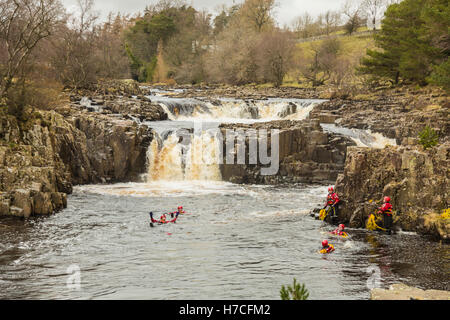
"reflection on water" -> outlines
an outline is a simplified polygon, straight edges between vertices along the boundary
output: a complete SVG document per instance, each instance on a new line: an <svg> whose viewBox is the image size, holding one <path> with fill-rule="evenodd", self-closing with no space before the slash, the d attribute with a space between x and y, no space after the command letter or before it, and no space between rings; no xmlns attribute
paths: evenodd
<svg viewBox="0 0 450 320"><path fill-rule="evenodd" d="M380 267L381 285L385 287L397 281L420 287L449 290L449 247L411 234L385 235L368 233L362 230L350 230L351 241L327 237L331 227L311 218L307 213L322 201L327 187L300 186L243 186L220 182L154 182L156 183L77 187L69 200L69 207L59 214L46 218L23 221L8 219L0 220L0 298L116 299L278 299L281 285L291 283L294 277L305 283L311 294L310 299L365 299L370 296L366 283L369 276L367 267L374 266ZM189 214L181 217L177 223L161 227L150 228L148 218L150 209L158 214L176 210L178 205L183 205ZM66 288L67 268L77 264L81 270L81 291ZM336 247L336 252L327 256L317 254L321 241L326 236Z"/></svg>

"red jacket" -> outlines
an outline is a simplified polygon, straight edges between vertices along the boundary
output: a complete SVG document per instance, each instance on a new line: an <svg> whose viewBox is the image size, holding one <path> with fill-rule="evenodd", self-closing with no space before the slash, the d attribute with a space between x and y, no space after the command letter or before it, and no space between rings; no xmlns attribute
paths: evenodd
<svg viewBox="0 0 450 320"><path fill-rule="evenodd" d="M390 203L384 203L382 207L379 208L379 212L377 213L386 214L387 216L391 216L392 215L392 211L393 207Z"/></svg>
<svg viewBox="0 0 450 320"><path fill-rule="evenodd" d="M157 223L164 224L173 223L177 220L178 216L178 215L172 220L168 220L162 221L161 219L159 220L155 220L152 216L151 221L153 223Z"/></svg>
<svg viewBox="0 0 450 320"><path fill-rule="evenodd" d="M328 194L327 198L327 202L326 202L325 206L331 205L335 205L335 204L339 203L340 200L337 194L335 193L331 193L333 194Z"/></svg>

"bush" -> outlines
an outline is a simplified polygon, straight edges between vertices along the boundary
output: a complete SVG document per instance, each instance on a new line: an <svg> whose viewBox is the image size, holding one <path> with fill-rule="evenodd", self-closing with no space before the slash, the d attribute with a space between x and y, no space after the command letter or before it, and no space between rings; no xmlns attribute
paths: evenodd
<svg viewBox="0 0 450 320"><path fill-rule="evenodd" d="M297 283L297 281L294 277L294 282L292 287L288 286L287 288L283 285L280 291L280 295L282 300L307 300L309 296L309 293L304 284L301 285Z"/></svg>
<svg viewBox="0 0 450 320"><path fill-rule="evenodd" d="M432 147L436 146L438 144L438 140L439 138L437 132L428 126L426 126L419 134L419 143L423 146L425 150Z"/></svg>

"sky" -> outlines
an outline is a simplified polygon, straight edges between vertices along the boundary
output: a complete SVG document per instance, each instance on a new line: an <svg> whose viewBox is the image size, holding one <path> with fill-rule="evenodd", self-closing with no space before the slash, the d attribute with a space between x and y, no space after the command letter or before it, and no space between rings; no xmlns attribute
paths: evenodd
<svg viewBox="0 0 450 320"><path fill-rule="evenodd" d="M278 5L275 11L275 15L280 26L290 25L295 18L307 12L314 16L329 10L338 10L346 0L276 0ZM95 0L95 9L99 12L101 17L104 19L109 12L114 12L129 13L133 14L143 10L147 5L157 3L159 0ZM229 6L233 4L233 0L185 0L187 3L199 10L205 9L212 13L217 13L222 4ZM76 0L61 0L68 10L72 11L76 3ZM234 0L237 3L243 2L243 0Z"/></svg>

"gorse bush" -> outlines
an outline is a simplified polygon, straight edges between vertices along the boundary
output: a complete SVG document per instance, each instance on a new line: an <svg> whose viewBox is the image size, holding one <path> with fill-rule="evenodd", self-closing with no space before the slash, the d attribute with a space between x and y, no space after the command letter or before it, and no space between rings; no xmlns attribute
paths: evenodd
<svg viewBox="0 0 450 320"><path fill-rule="evenodd" d="M436 146L438 143L439 137L436 131L434 130L428 126L426 126L419 134L419 143L426 149Z"/></svg>
<svg viewBox="0 0 450 320"><path fill-rule="evenodd" d="M309 293L304 284L300 285L294 277L294 282L292 287L289 285L287 288L283 285L280 291L280 296L282 300L307 300L309 296Z"/></svg>

